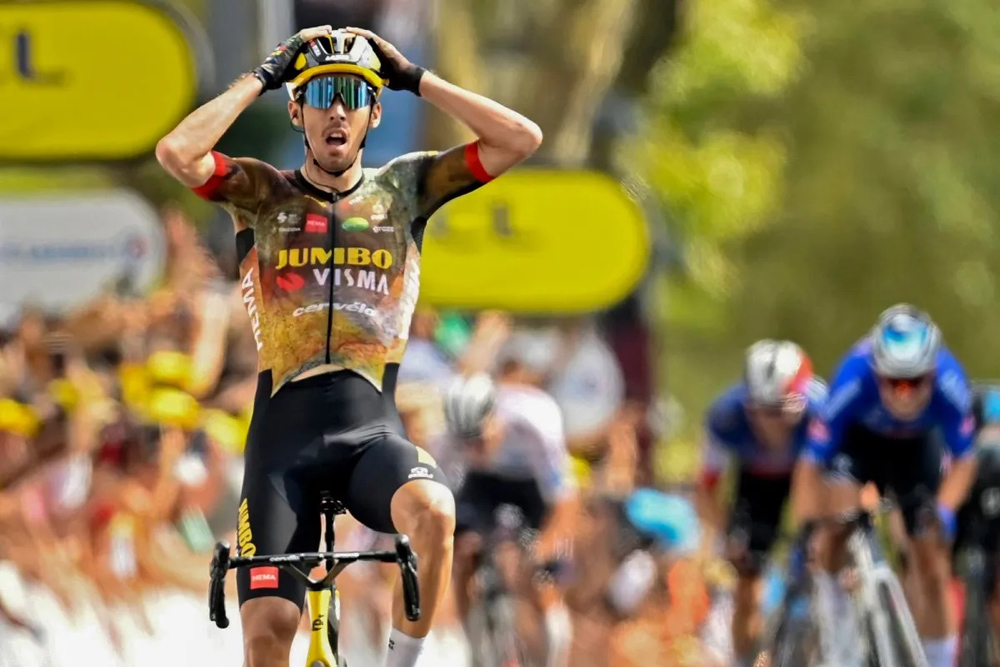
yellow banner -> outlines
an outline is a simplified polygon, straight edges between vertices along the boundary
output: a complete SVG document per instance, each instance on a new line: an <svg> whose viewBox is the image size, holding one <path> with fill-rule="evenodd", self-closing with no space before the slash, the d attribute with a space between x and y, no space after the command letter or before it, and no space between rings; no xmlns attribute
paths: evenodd
<svg viewBox="0 0 1000 667"><path fill-rule="evenodd" d="M0 161L104 160L129 158L151 151L158 139L169 131L192 106L196 95L197 75L193 50L182 28L164 11L142 3L110 0L68 2L52 1L0 4L0 99L6 102L0 116Z"/></svg>
<svg viewBox="0 0 1000 667"><path fill-rule="evenodd" d="M425 235L420 299L433 306L470 309L497 308L524 313L579 313L601 309L615 304L634 290L647 268L650 252L648 229L640 207L613 178L594 172L524 169L503 176L475 192L452 201L432 217Z"/></svg>

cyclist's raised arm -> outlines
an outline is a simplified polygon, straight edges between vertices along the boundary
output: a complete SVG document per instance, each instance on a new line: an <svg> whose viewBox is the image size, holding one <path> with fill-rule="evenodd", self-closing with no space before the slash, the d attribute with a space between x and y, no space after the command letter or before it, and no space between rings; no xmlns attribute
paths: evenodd
<svg viewBox="0 0 1000 667"><path fill-rule="evenodd" d="M508 170L533 154L542 142L542 133L537 124L518 113L494 101L450 83L410 62L393 46L370 31L354 28L347 29L367 38L376 50L388 79L389 88L395 90L407 90L422 97L439 109L469 127L478 137L475 143L440 154L437 160L441 174L432 174L430 180L438 183L437 188L443 191L459 189L477 182L484 183Z"/></svg>
<svg viewBox="0 0 1000 667"><path fill-rule="evenodd" d="M212 152L216 144L244 110L265 91L280 88L284 82L286 72L302 46L311 39L332 31L330 25L302 30L281 44L251 73L240 78L226 91L190 114L172 131L160 140L156 147L156 156L163 167L187 187L196 188L204 185L220 171L220 162Z"/></svg>

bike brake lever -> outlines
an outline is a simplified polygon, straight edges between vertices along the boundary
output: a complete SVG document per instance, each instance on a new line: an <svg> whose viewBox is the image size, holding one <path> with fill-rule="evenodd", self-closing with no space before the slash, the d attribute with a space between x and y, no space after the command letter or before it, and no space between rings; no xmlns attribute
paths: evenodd
<svg viewBox="0 0 1000 667"><path fill-rule="evenodd" d="M216 545L210 568L210 583L209 598L210 620L216 623L217 627L224 629L229 626L229 620L226 613L225 604L225 577L228 571L230 548L228 543L219 541Z"/></svg>

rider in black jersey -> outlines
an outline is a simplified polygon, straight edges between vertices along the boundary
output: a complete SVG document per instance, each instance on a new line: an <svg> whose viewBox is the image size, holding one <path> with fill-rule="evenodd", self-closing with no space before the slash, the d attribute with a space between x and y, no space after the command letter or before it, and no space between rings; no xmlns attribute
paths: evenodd
<svg viewBox="0 0 1000 667"><path fill-rule="evenodd" d="M423 614L417 623L405 620L401 594L396 594L386 667L414 667L448 582L452 558L456 506L432 458L403 437L393 398L395 379L417 299L424 228L433 212L450 199L471 191L532 155L542 140L536 124L497 103L453 85L409 62L391 45L367 30L324 27L305 30L283 42L256 70L236 81L226 92L195 111L158 143L156 155L168 172L203 197L226 208L234 220L244 299L258 351L258 389L246 451L246 468L239 518L238 542L241 555L281 553L316 549L319 539L319 494L332 491L358 519L377 531L407 533L417 553ZM479 139L448 151L405 155L378 169L362 169L361 158L365 137L381 120L380 94L384 87L414 93L469 127ZM254 568L238 578L246 662L249 667L287 667L304 597L302 586L275 568ZM259 94L288 85L290 122L304 132L306 153L303 166L292 173L250 158L231 158L212 150L224 133Z"/></svg>

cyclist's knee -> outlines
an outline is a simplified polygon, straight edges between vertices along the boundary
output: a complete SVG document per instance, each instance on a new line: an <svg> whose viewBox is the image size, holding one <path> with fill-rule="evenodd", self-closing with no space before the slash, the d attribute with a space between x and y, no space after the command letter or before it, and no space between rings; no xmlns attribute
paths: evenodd
<svg viewBox="0 0 1000 667"><path fill-rule="evenodd" d="M248 667L268 667L287 663L302 611L293 602L280 598L270 597L249 600L241 607L241 621L244 644L245 662Z"/></svg>
<svg viewBox="0 0 1000 667"><path fill-rule="evenodd" d="M912 540L910 554L915 573L925 587L944 587L950 582L950 555L948 549L935 537L923 537Z"/></svg>
<svg viewBox="0 0 1000 667"><path fill-rule="evenodd" d="M423 544L451 543L455 528L455 502L451 491L444 485L436 482L420 480L405 485L398 490L392 500L392 519L398 531L409 536L413 542Z"/></svg>

